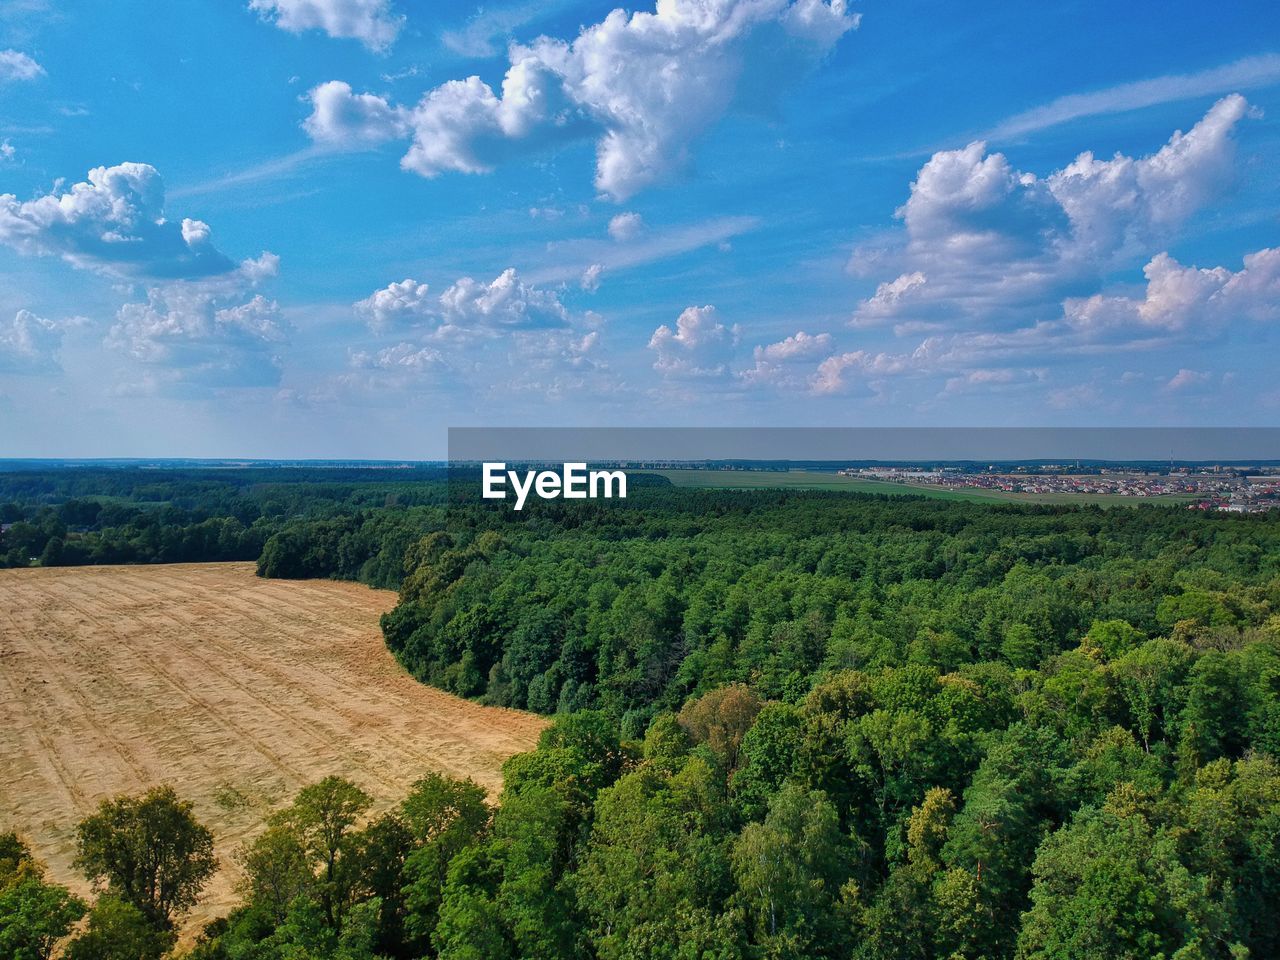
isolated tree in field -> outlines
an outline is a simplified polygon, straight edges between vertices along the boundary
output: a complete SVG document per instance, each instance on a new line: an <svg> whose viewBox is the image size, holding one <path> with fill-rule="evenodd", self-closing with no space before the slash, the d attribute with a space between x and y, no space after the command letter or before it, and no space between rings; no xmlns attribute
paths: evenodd
<svg viewBox="0 0 1280 960"><path fill-rule="evenodd" d="M371 798L355 784L336 776L329 776L299 792L293 804L273 819L273 825L292 831L303 851L315 879L315 895L331 930L340 932L345 913L351 904L354 891L360 879L359 834L355 827L372 804Z"/></svg>
<svg viewBox="0 0 1280 960"><path fill-rule="evenodd" d="M10 960L48 960L57 941L68 934L73 924L84 915L87 906L64 887L46 882L41 868L23 842L13 833L0 834L0 956Z"/></svg>
<svg viewBox="0 0 1280 960"><path fill-rule="evenodd" d="M195 904L201 889L216 869L212 834L194 818L190 802L180 800L170 786L154 788L140 797L121 796L102 802L97 812L81 822L77 828L79 849L76 864L90 880L106 886L107 890L124 902L137 908L149 922L167 930L172 927L175 918Z"/></svg>

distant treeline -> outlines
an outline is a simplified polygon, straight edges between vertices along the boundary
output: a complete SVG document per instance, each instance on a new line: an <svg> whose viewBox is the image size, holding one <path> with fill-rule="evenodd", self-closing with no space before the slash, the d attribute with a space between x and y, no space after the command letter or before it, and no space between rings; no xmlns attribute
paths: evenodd
<svg viewBox="0 0 1280 960"><path fill-rule="evenodd" d="M240 560L262 560L264 576L355 578L376 586L395 587L403 576L403 557L408 544L441 524L447 487L443 468L381 469L349 468L146 469L122 468L69 468L0 474L0 566L52 566Z"/></svg>
<svg viewBox="0 0 1280 960"><path fill-rule="evenodd" d="M426 534L444 529L450 521L446 512L451 480L468 495L479 489L478 469L419 466L386 468L360 467L145 468L133 467L68 467L0 473L0 567L97 565L257 560L261 576L285 578L334 578L360 581L376 587L397 588L404 577L407 549ZM668 481L653 474L631 477L631 488L670 486Z"/></svg>

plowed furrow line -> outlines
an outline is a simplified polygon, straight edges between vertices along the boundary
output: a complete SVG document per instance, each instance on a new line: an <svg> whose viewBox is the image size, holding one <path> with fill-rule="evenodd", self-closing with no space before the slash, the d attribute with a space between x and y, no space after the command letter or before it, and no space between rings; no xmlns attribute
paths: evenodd
<svg viewBox="0 0 1280 960"><path fill-rule="evenodd" d="M278 753L265 746L252 731L226 718L218 706L196 692L173 672L162 667L155 658L143 662L135 651L127 644L119 644L118 651L131 664L136 666L132 672L143 675L151 673L161 678L188 703L197 707L202 715L234 735L240 743L257 753L266 760L278 771L295 782L305 782L305 776ZM107 628L101 619L78 604L67 600L69 607L106 632ZM125 668L107 662L98 666L126 687Z"/></svg>
<svg viewBox="0 0 1280 960"><path fill-rule="evenodd" d="M302 661L308 650L297 639L271 636L273 642L285 642L297 650L297 656L276 659L279 667L260 662L243 661L283 684L289 684L301 699L322 715L330 711L353 723L360 723L366 717L346 706L350 698L340 688L329 690L334 681L332 672ZM429 688L413 687L414 694L438 695L449 714L442 710L429 729L419 731L439 746L439 737L453 735L465 726L473 730L477 726L493 733L497 744L492 756L504 757L520 746L509 730L488 719L491 709L464 702ZM272 630L272 624L265 620L254 620L264 628L261 635L224 624L219 633L233 634L245 642L247 648L223 643L210 634L208 644L238 658L259 653ZM420 752L402 740L394 745L400 754L427 767L439 761L438 753ZM241 595L221 597L230 609L240 610ZM519 721L531 721L530 730L536 732L541 722L512 711L511 716ZM189 626L161 608L160 615L184 628ZM397 691L392 694L398 708L405 698ZM152 597L163 597L153 591ZM383 697L384 704L392 698ZM401 675L393 674L397 681Z"/></svg>
<svg viewBox="0 0 1280 960"><path fill-rule="evenodd" d="M489 730L502 740L510 740L513 725L527 725L527 729L535 735L542 727L542 721L517 711L507 711L502 708L483 707L467 701L458 702L456 698L434 688L427 688L432 693L438 693L441 698L449 703L451 714L459 719L451 726L466 726L469 730L479 727ZM256 615L246 618L262 626L265 632L271 633L276 608L266 605L265 600L237 596L229 599L238 611L244 606L255 607L266 612L261 616ZM401 679L399 670L387 676L388 682ZM287 584L291 581L267 581L272 584Z"/></svg>
<svg viewBox="0 0 1280 960"><path fill-rule="evenodd" d="M6 740L20 729L29 741L34 738L40 749L26 751L44 781L54 787L69 802L65 805L77 811L87 808L88 799L79 785L78 778L66 765L58 746L48 732L53 726L44 720L48 714L43 714L33 723L7 727ZM18 679L10 669L0 671L8 689L11 703L16 704L29 702L32 698L18 684ZM9 802L21 803L23 799L11 785L6 785L5 794ZM8 766L7 748L6 753L0 755L0 765Z"/></svg>
<svg viewBox="0 0 1280 960"><path fill-rule="evenodd" d="M202 656L190 648L184 651L185 656L203 666L205 671L227 686L238 690L255 703L262 713L272 715L288 728L299 733L313 743L321 755L328 753L347 760L359 759L351 750L338 747L349 743L349 732L353 723L364 719L343 706L346 699L341 689L331 690L331 696L315 695L311 691L332 684L333 678L321 670L304 664L286 662L285 668L274 668L263 662L243 658L245 650L237 644L229 645L209 636L206 645L223 653L222 662L240 662L247 672L260 673L277 682L272 685L277 689L288 687L292 695L315 711L316 719L332 713L346 724L313 719L306 725L299 725L292 714L280 708L220 666L217 660ZM425 770L439 762L438 756L410 748L404 740L385 743L382 748L420 765ZM183 631L188 630L192 625L160 609L154 615L166 620ZM220 632L232 633L251 644L256 640L248 633L223 624ZM375 772L374 776L386 787L399 788L403 781Z"/></svg>

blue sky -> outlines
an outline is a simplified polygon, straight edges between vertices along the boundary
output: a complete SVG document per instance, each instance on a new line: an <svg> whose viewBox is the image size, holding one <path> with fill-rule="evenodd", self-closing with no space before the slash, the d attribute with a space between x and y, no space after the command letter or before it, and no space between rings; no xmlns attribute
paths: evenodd
<svg viewBox="0 0 1280 960"><path fill-rule="evenodd" d="M393 0L177 0L171 3L10 0L0 7L0 456L439 457L448 425L1275 425L1280 411L1276 356L1280 279L1280 20L1272 4L977 4L820 0L673 0L621 10L596 2L428 3Z"/></svg>

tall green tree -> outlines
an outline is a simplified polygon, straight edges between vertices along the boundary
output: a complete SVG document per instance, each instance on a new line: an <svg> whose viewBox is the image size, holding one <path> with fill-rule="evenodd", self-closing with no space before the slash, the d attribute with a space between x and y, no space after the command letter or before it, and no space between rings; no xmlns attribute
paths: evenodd
<svg viewBox="0 0 1280 960"><path fill-rule="evenodd" d="M272 825L238 852L237 859L244 874L243 890L251 903L265 911L274 923L283 922L292 903L310 890L316 880L301 839L295 831L283 825Z"/></svg>
<svg viewBox="0 0 1280 960"><path fill-rule="evenodd" d="M57 942L71 931L73 925L83 917L88 907L64 887L47 881L43 870L23 841L14 833L0 834L0 956L14 960L49 960Z"/></svg>
<svg viewBox="0 0 1280 960"><path fill-rule="evenodd" d="M174 943L175 935L172 931L158 927L136 906L111 895L101 897L89 915L86 929L67 944L64 960L159 960Z"/></svg>
<svg viewBox="0 0 1280 960"><path fill-rule="evenodd" d="M401 805L401 815L414 845L404 861L402 873L402 892L405 914L405 930L410 942L422 950L428 949L436 926L450 862L463 850L479 842L488 830L491 814L483 789L471 781L462 781L431 773L416 782L409 795Z"/></svg>
<svg viewBox="0 0 1280 960"><path fill-rule="evenodd" d="M356 827L371 806L373 800L355 784L336 776L330 776L301 790L291 805L272 818L272 825L290 831L302 851L314 880L310 887L320 907L325 922L334 933L341 931L345 915L353 903L361 881L361 836Z"/></svg>
<svg viewBox="0 0 1280 960"><path fill-rule="evenodd" d="M1176 837L1150 820L1145 804L1121 787L1102 808L1085 808L1066 826L1049 837L1036 854L1030 907L1022 924L1017 953L1020 960L1149 960L1156 957L1191 957L1232 956L1222 951L1218 935L1225 927L1221 906L1179 858Z"/></svg>
<svg viewBox="0 0 1280 960"><path fill-rule="evenodd" d="M95 814L84 819L77 827L78 850L76 864L92 882L99 883L122 902L138 909L146 920L162 929L172 929L175 919L195 904L201 890L217 868L211 832L194 818L191 802L180 800L170 786L154 788L139 797L121 796L102 802Z"/></svg>
<svg viewBox="0 0 1280 960"><path fill-rule="evenodd" d="M751 938L768 958L840 957L848 954L850 942L850 907L844 887L853 874L858 845L841 830L836 810L821 791L811 791L789 783L773 799L763 823L748 823L732 846L732 872L746 915Z"/></svg>
<svg viewBox="0 0 1280 960"><path fill-rule="evenodd" d="M579 909L591 919L592 943L600 960L675 960L682 957L733 956L740 948L739 939L719 917L732 889L728 852L730 816L722 778L705 760L695 755L674 772L647 763L601 793L585 859L575 878Z"/></svg>

